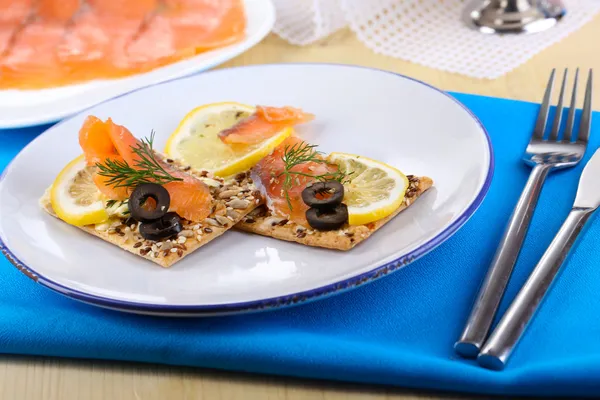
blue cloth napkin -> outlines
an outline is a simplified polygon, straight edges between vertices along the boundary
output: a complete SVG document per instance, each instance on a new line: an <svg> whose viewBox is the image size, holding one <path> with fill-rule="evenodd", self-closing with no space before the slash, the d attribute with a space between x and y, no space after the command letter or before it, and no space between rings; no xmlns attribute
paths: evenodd
<svg viewBox="0 0 600 400"><path fill-rule="evenodd" d="M520 161L538 110L535 104L460 94L454 95L480 118L491 134L496 158L496 169L491 189L482 206L468 223L449 240L427 256L388 277L338 296L293 308L258 314L183 320L138 316L100 309L73 301L38 285L19 272L5 260L0 260L0 352L6 353L151 362L295 376L480 393L600 396L600 252L598 248L600 221L594 220L503 372L481 369L474 362L458 358L453 352L453 344L459 335L507 220L530 171ZM503 303L502 312L521 286L560 226L574 198L583 162L576 168L553 174L549 178ZM0 170L24 146L46 128L0 131ZM600 144L600 114L594 114L596 120L585 162Z"/></svg>

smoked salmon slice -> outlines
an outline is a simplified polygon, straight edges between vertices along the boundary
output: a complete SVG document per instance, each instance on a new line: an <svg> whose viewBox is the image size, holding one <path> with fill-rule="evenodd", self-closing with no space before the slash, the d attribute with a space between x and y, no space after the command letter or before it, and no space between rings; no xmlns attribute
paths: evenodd
<svg viewBox="0 0 600 400"><path fill-rule="evenodd" d="M80 5L80 0L37 0L37 17L47 21L50 21L64 24L70 21L71 19L79 9Z"/></svg>
<svg viewBox="0 0 600 400"><path fill-rule="evenodd" d="M79 132L79 143L85 155L87 164L94 167L97 163L103 163L108 159L118 162L124 162L124 159L119 154L108 133L108 124L93 116L88 116ZM99 190L110 199L119 200L124 200L128 198L130 194L127 188L123 187L115 187L108 184L107 182L109 178L96 174L94 174L94 181Z"/></svg>
<svg viewBox="0 0 600 400"><path fill-rule="evenodd" d="M77 81L93 79L97 77L117 77L127 75L130 65L126 51L127 44L138 32L142 24L143 18L136 19L123 17L119 18L102 14L93 10L88 10L75 19L74 23L65 35L57 49L57 53L61 63L66 66L72 71L72 80Z"/></svg>
<svg viewBox="0 0 600 400"><path fill-rule="evenodd" d="M100 14L110 16L138 19L144 18L147 14L155 10L159 4L159 0L131 0L127 1L119 0L88 0L89 5Z"/></svg>
<svg viewBox="0 0 600 400"><path fill-rule="evenodd" d="M56 49L65 31L65 27L79 8L79 0L38 0L35 5L35 12L29 17L31 21L19 30L11 41L10 47L5 51L5 55L0 62L2 81L19 87L37 87L49 81L60 82L64 77L66 73L60 64L56 55Z"/></svg>
<svg viewBox="0 0 600 400"><path fill-rule="evenodd" d="M309 145L296 136L292 136L287 139L270 154L258 163L252 170L252 177L266 199L266 204L273 213L304 226L309 227L305 214L309 207L303 201L301 195L306 186L316 180L315 176L333 174L338 171L338 167L327 163L319 156L316 158L322 162L311 161L294 166L289 170L300 174L291 175L291 184L285 188L285 178L282 174L285 168L284 158L287 153ZM285 193L289 196L289 203Z"/></svg>
<svg viewBox="0 0 600 400"><path fill-rule="evenodd" d="M19 32L10 48L1 62L1 69L2 83L7 83L9 87L33 88L42 86L49 81L58 82L62 80L65 72L61 67L55 53L55 49L61 39L64 29L60 24L50 23L39 21L27 25Z"/></svg>
<svg viewBox="0 0 600 400"><path fill-rule="evenodd" d="M104 122L95 116L88 116L81 128L79 134L79 143L84 153L88 165L93 166L110 158L117 157L121 160L123 160L113 142L109 134L109 124Z"/></svg>
<svg viewBox="0 0 600 400"><path fill-rule="evenodd" d="M246 24L246 18L243 0L6 0L0 0L0 89L11 88L33 89L66 85L96 79L112 79L148 71L195 55L202 52L227 45L244 39Z"/></svg>
<svg viewBox="0 0 600 400"><path fill-rule="evenodd" d="M15 2L14 0L0 0L0 56L4 54L8 49L13 39L19 30L23 25L32 12L32 1L28 0L19 1Z"/></svg>
<svg viewBox="0 0 600 400"><path fill-rule="evenodd" d="M23 0L19 1L11 0L0 0L0 21L4 22L7 21L17 20L21 20L29 14L33 5L32 0Z"/></svg>
<svg viewBox="0 0 600 400"><path fill-rule="evenodd" d="M110 61L106 59L110 42L110 37L107 33L98 14L90 10L80 13L66 32L57 48L57 55L61 63L68 65L76 71L78 67L82 70L88 67L102 68L102 63L109 65ZM99 65L92 65L96 63Z"/></svg>
<svg viewBox="0 0 600 400"><path fill-rule="evenodd" d="M157 6L157 0L142 0L125 2L113 0L106 1L90 0L84 10L77 16L65 35L57 50L59 59L71 72L71 78L76 81L92 79L98 76L108 76L117 77L127 75L132 66L127 53L127 46L139 33L145 22L154 11Z"/></svg>
<svg viewBox="0 0 600 400"><path fill-rule="evenodd" d="M127 128L116 124L110 119L104 122L93 116L89 116L84 123L79 133L79 141L89 165L102 164L109 160L125 162L131 167L139 170L140 156L132 151L142 143L133 136ZM157 161L163 169L171 175L182 180L167 183L162 186L169 192L171 198L170 209L178 213L181 217L191 221L201 221L210 215L212 208L212 196L208 187L201 181L179 170L156 157ZM107 184L107 177L96 174L94 181L99 190L113 200L126 200L129 196L129 191L122 187L116 188Z"/></svg>
<svg viewBox="0 0 600 400"><path fill-rule="evenodd" d="M255 113L237 123L236 125L219 133L219 137L224 143L231 144L240 144L247 145L259 143L279 132L285 128L308 122L314 119L314 115L306 113L299 109L291 107L270 107L258 106Z"/></svg>
<svg viewBox="0 0 600 400"><path fill-rule="evenodd" d="M215 48L231 44L243 38L245 31L245 13L241 0L222 0L218 1L210 0L185 0L171 1L165 0L160 11L156 12L137 37L128 47L128 53L132 60L139 62L153 61L159 64L174 58L185 58Z"/></svg>

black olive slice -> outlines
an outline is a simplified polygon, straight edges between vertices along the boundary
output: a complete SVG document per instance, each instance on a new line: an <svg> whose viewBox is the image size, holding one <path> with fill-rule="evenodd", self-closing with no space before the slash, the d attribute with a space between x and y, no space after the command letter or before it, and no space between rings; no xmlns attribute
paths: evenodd
<svg viewBox="0 0 600 400"><path fill-rule="evenodd" d="M348 213L347 206L342 203L333 207L320 209L316 208L309 208L306 212L306 217L310 226L317 230L323 231L336 230L343 226L348 220Z"/></svg>
<svg viewBox="0 0 600 400"><path fill-rule="evenodd" d="M142 222L139 227L140 234L146 239L155 241L165 239L175 235L182 231L183 228L181 223L181 219L177 213L173 212L166 213L161 219L151 222Z"/></svg>
<svg viewBox="0 0 600 400"><path fill-rule="evenodd" d="M319 208L328 207L333 207L339 204L341 204L344 196L344 187L340 182L331 180L333 181L319 182L314 183L311 185L306 187L302 192L302 198L305 204L311 207Z"/></svg>
<svg viewBox="0 0 600 400"><path fill-rule="evenodd" d="M143 183L136 187L130 196L128 203L131 217L140 222L151 222L160 219L167 213L170 206L170 196L168 192L163 186L153 183ZM144 203L150 198L152 198L156 204L155 208L150 210L143 207Z"/></svg>

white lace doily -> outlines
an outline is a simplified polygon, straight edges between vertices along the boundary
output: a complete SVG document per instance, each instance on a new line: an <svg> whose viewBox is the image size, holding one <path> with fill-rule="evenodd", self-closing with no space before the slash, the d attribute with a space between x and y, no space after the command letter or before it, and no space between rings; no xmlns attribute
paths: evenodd
<svg viewBox="0 0 600 400"><path fill-rule="evenodd" d="M529 35L485 35L467 28L461 21L461 14L466 3L462 0L274 0L277 11L276 34L293 44L304 45L312 43L347 25L353 30L364 44L378 53L421 64L426 66L473 77L494 79L512 70L539 52L562 39L589 21L600 9L600 0L564 0L567 14L560 23L545 32Z"/></svg>

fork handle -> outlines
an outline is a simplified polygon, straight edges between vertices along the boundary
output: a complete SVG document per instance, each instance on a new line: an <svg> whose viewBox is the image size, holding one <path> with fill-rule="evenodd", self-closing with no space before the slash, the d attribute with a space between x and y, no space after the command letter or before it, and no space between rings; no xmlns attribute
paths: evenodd
<svg viewBox="0 0 600 400"><path fill-rule="evenodd" d="M511 216L487 274L482 284L468 320L461 336L454 346L456 352L463 357L476 357L486 339L514 266L518 257L544 182L552 167L548 165L542 164L534 166L517 204Z"/></svg>
<svg viewBox="0 0 600 400"><path fill-rule="evenodd" d="M479 364L486 368L498 370L503 369L509 357L549 289L584 226L595 210L591 208L574 208L569 215L528 279L515 298L488 340L483 347L478 357Z"/></svg>

